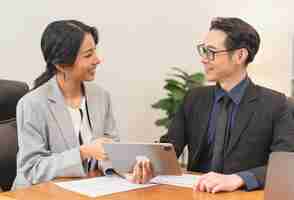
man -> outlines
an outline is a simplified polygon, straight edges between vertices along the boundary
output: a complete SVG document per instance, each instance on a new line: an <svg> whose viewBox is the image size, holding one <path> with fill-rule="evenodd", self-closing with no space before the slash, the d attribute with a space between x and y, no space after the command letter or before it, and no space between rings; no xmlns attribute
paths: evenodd
<svg viewBox="0 0 294 200"><path fill-rule="evenodd" d="M202 44L197 45L198 51L205 69L206 79L218 83L214 86L200 87L192 90L187 94L182 105L175 116L167 134L167 140L174 145L178 157L182 152L184 147L188 145L189 154L187 170L204 173L195 184L194 190L214 193L222 191L232 191L242 188L249 190L262 188L265 182L266 168L269 154L274 151L294 151L294 124L286 104L286 97L281 93L255 85L247 75L247 65L252 62L259 48L260 38L255 29L249 24L238 18L217 18L212 21L209 31Z"/></svg>

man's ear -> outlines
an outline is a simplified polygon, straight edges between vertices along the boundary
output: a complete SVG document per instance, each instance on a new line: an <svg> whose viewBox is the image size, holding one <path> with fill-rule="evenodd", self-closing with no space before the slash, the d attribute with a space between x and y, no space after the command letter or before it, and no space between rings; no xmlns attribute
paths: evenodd
<svg viewBox="0 0 294 200"><path fill-rule="evenodd" d="M247 59L249 54L248 55L248 50L245 48L240 48L242 49L238 49L236 52L235 57L236 64L241 65L241 64L245 64L245 63Z"/></svg>

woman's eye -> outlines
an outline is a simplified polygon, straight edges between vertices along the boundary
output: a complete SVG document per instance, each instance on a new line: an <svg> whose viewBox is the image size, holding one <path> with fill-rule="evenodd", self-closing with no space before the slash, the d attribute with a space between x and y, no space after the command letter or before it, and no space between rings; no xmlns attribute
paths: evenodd
<svg viewBox="0 0 294 200"><path fill-rule="evenodd" d="M92 56L92 54L89 54L85 55L86 58L88 58Z"/></svg>

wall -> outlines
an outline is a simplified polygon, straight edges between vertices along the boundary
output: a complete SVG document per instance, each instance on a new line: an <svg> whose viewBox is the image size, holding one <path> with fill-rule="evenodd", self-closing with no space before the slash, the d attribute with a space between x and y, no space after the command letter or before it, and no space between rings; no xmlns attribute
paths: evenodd
<svg viewBox="0 0 294 200"><path fill-rule="evenodd" d="M100 31L101 41L99 45L99 53L104 57L104 62L99 67L96 82L106 89L111 93L122 140L154 141L166 131L155 126L154 121L163 114L158 111L151 109L150 105L165 95L162 87L171 67L175 66L180 67L189 72L201 71L202 69L195 47L209 28L209 21L215 16L236 16L244 19L257 28L262 38L262 45L255 62L249 67L250 75L254 81L290 95L291 51L291 36L294 16L291 12L294 3L287 1L265 0L251 1L184 0L180 1L160 0L137 1L133 0L116 1L112 0L88 1L59 1L55 0L47 1L20 1L12 0L3 2L1 6L0 19L1 24L0 51L1 55L0 78L21 80L30 83L43 71L45 66L40 50L40 40L41 34L48 23L54 20L66 18L75 18L97 27Z"/></svg>

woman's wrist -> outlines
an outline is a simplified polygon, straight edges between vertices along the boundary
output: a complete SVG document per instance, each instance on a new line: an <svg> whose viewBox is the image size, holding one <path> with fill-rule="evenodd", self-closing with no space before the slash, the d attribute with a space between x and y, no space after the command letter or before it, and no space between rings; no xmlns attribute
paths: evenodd
<svg viewBox="0 0 294 200"><path fill-rule="evenodd" d="M83 161L89 158L89 156L87 152L87 147L85 145L81 145L83 146L80 146L80 154L81 158Z"/></svg>

